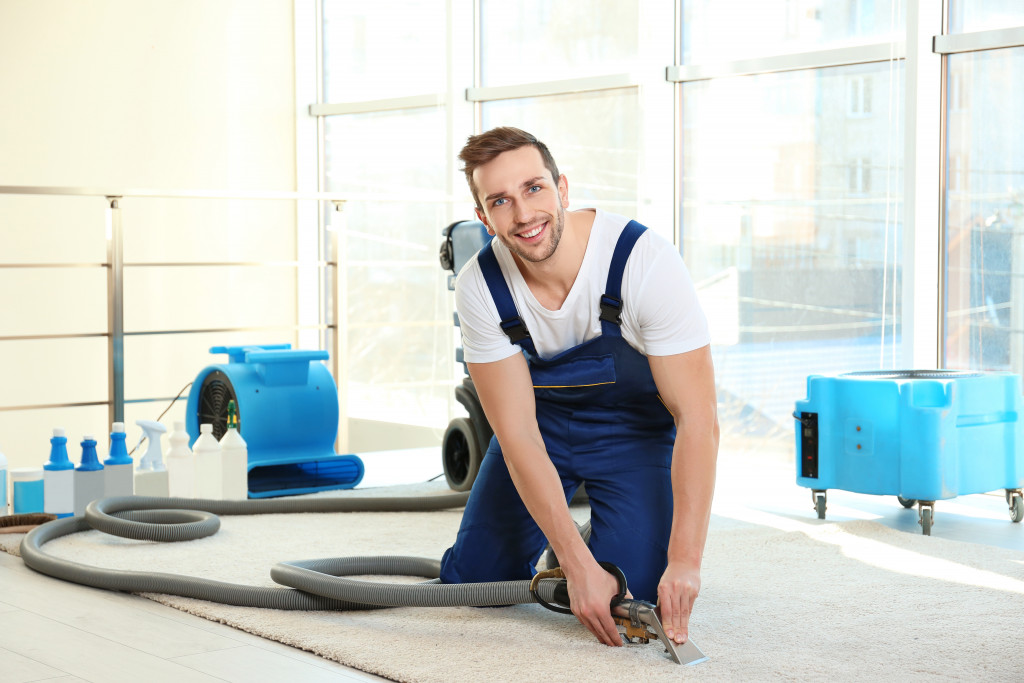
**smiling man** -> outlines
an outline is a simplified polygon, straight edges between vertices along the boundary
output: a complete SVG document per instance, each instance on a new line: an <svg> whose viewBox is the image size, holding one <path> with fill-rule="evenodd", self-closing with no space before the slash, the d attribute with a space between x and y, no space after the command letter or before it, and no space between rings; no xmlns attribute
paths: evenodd
<svg viewBox="0 0 1024 683"><path fill-rule="evenodd" d="M460 154L479 218L496 238L462 268L455 287L465 361L495 435L480 466L455 544L443 556L441 579L449 583L528 579L549 541L567 578L573 613L603 644L621 645L609 608L618 584L597 562L608 561L624 570L633 597L659 603L666 633L679 644L687 639L689 617L700 587L700 568L710 515L718 445L716 399L707 325L691 280L676 247L632 220L596 209L569 211L568 183L546 146L528 133L514 128L497 128L471 138ZM571 517L567 500L585 482L591 506L591 536L585 543Z"/></svg>

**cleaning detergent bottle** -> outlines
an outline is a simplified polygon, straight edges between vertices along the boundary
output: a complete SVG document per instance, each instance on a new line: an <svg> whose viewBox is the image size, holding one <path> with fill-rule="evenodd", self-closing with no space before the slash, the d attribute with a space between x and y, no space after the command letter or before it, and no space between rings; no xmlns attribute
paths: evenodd
<svg viewBox="0 0 1024 683"><path fill-rule="evenodd" d="M5 455L0 450L0 515L4 515L9 514L7 489L8 490L7 480L8 468L8 462Z"/></svg>
<svg viewBox="0 0 1024 683"><path fill-rule="evenodd" d="M196 497L203 499L221 499L223 490L222 479L221 449L220 444L214 435L212 424L201 424L200 429L200 434L193 445L196 467Z"/></svg>
<svg viewBox="0 0 1024 683"><path fill-rule="evenodd" d="M222 476L223 498L227 500L239 500L248 498L248 465L247 446L239 431L239 421L235 401L229 399L228 408L227 431L220 441L222 465Z"/></svg>
<svg viewBox="0 0 1024 683"><path fill-rule="evenodd" d="M0 451L0 515L4 515L10 512L7 508L7 456L3 455L3 451Z"/></svg>
<svg viewBox="0 0 1024 683"><path fill-rule="evenodd" d="M184 422L176 421L174 425L174 431L169 435L170 447L166 459L166 465L168 477L169 495L175 497L192 498L196 497L195 472L196 465L194 456L188 444L190 439Z"/></svg>
<svg viewBox="0 0 1024 683"><path fill-rule="evenodd" d="M50 460L44 465L44 512L57 515L59 517L71 517L74 512L74 467L68 456L66 445L67 441L63 428L55 428L51 440Z"/></svg>
<svg viewBox="0 0 1024 683"><path fill-rule="evenodd" d="M126 435L123 422L114 422L110 436L110 446L108 459L104 461L105 497L133 495L134 490L133 461L127 451L126 444Z"/></svg>
<svg viewBox="0 0 1024 683"><path fill-rule="evenodd" d="M82 451L81 463L74 471L74 512L76 516L83 516L87 505L94 500L105 497L105 482L103 466L99 461L96 449L97 443L92 436L84 436L81 443Z"/></svg>
<svg viewBox="0 0 1024 683"><path fill-rule="evenodd" d="M169 493L168 474L164 465L162 456L161 435L166 432L166 427L159 422L148 420L137 420L136 424L143 429L144 437L148 442L148 447L146 452L140 460L135 473L134 488L136 495L147 496L167 497Z"/></svg>
<svg viewBox="0 0 1024 683"><path fill-rule="evenodd" d="M23 467L10 470L12 494L12 505L14 514L44 513L44 470L39 467Z"/></svg>

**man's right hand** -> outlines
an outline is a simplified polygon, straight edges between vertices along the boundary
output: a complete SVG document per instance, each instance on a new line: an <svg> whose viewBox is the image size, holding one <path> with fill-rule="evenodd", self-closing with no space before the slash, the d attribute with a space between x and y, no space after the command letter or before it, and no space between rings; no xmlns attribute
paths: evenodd
<svg viewBox="0 0 1024 683"><path fill-rule="evenodd" d="M603 643L610 646L622 646L622 641L611 614L611 600L619 591L618 583L614 576L606 571L593 559L571 572L563 567L567 577L567 584L572 612L586 628L590 631Z"/></svg>

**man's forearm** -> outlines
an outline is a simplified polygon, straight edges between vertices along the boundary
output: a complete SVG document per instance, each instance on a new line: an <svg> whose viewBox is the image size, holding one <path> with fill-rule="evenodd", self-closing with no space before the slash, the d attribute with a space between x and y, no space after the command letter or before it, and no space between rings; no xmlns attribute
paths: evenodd
<svg viewBox="0 0 1024 683"><path fill-rule="evenodd" d="M668 552L668 562L681 562L690 567L699 568L706 541L715 482L718 445L717 423L713 419L710 425L679 425L673 451L671 472L673 495L673 520Z"/></svg>
<svg viewBox="0 0 1024 683"><path fill-rule="evenodd" d="M543 447L543 442L537 444L527 439L518 439L507 447L503 446L505 461L517 490L531 516L551 544L563 567L571 570L573 566L592 557L581 537L569 511L559 477L555 468Z"/></svg>

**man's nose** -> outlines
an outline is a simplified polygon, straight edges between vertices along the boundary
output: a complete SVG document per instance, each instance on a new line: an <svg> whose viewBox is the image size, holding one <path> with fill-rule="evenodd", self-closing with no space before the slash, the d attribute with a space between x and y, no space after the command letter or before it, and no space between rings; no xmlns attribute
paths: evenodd
<svg viewBox="0 0 1024 683"><path fill-rule="evenodd" d="M534 213L530 207L528 207L526 202L519 201L514 204L515 219L518 223L523 224L527 223L532 217Z"/></svg>

